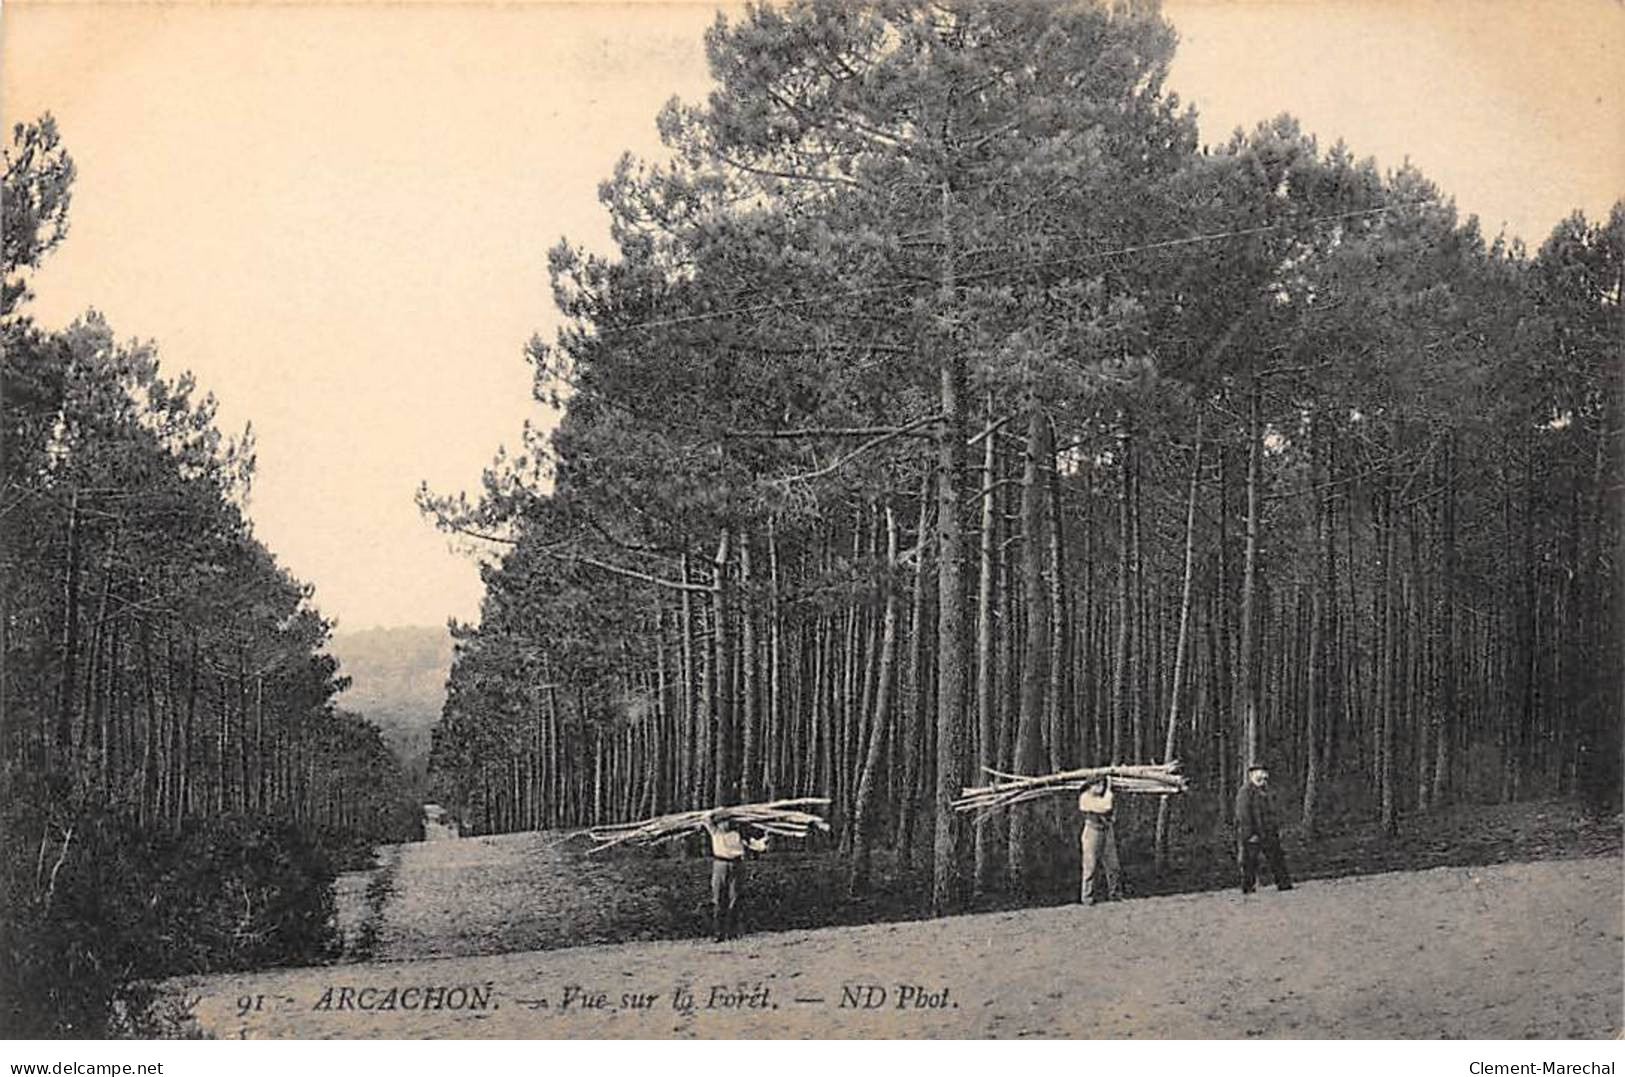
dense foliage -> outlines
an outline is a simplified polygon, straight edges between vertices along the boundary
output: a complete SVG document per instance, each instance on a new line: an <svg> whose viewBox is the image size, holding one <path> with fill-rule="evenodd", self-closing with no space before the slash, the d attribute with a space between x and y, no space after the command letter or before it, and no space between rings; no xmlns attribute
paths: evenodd
<svg viewBox="0 0 1625 1077"><path fill-rule="evenodd" d="M5 156L3 492L0 496L0 891L5 919L0 932L0 1010L8 1033L89 1035L100 1031L113 990L129 979L311 957L326 945L333 867L369 857L371 842L410 835L417 818L402 800L399 768L373 726L332 706L342 680L324 648L330 627L309 603L310 589L291 578L255 537L243 510L253 470L252 437L224 438L214 426L215 402L197 396L192 377L164 378L152 344L120 342L94 312L62 331L40 329L26 314L30 272L66 234L72 163L49 117L17 128Z"/></svg>
<svg viewBox="0 0 1625 1077"><path fill-rule="evenodd" d="M497 458L478 497L420 495L426 512L488 553L481 621L464 627L430 764L444 801L483 831L600 821L761 795L829 794L857 888L876 840L933 865L932 909L953 909L967 889L1028 884L1052 827L1038 812L1014 812L971 830L946 801L984 768L1025 772L1117 760L1182 759L1198 790L1157 823L1157 846L1218 822L1247 760L1268 757L1311 831L1329 812L1376 816L1388 832L1448 801L1581 793L1618 808L1620 307L1625 205L1602 224L1573 216L1536 252L1486 237L1413 168L1384 175L1340 145L1325 150L1284 116L1212 148L1198 145L1194 116L1161 88L1176 38L1150 4L897 3L864 8L802 0L719 20L706 39L716 87L704 106L663 112L668 163L625 161L601 189L619 252L599 258L565 243L551 254L557 301L570 321L553 345L531 342L537 398L563 407L558 429Z"/></svg>

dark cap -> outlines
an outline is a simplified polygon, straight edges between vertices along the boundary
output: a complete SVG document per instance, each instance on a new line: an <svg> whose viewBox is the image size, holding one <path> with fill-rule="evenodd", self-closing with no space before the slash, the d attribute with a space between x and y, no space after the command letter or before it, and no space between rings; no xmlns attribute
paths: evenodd
<svg viewBox="0 0 1625 1077"><path fill-rule="evenodd" d="M1247 768L1248 773L1261 770L1267 771L1269 768L1267 763L1262 761L1254 761Z"/></svg>

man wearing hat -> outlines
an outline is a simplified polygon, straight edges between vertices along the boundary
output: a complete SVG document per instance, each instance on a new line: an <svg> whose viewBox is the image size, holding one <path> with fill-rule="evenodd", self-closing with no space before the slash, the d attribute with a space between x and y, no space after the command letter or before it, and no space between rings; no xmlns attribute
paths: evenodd
<svg viewBox="0 0 1625 1077"><path fill-rule="evenodd" d="M1247 894L1254 890L1258 876L1260 854L1268 859L1270 872L1278 890L1292 889L1292 883L1281 847L1272 803L1268 788L1268 769L1262 761L1253 761L1236 795L1235 812L1242 893Z"/></svg>

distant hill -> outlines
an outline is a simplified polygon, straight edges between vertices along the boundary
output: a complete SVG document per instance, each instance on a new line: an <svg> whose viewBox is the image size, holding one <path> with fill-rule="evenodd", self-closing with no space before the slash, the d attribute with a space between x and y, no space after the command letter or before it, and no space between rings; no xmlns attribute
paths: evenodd
<svg viewBox="0 0 1625 1077"><path fill-rule="evenodd" d="M334 635L329 650L340 662L340 674L351 678L351 686L337 698L337 705L377 724L390 747L406 762L410 771L421 775L429 753L430 731L439 718L445 696L445 686L454 647L446 627L414 626L395 628L380 628Z"/></svg>

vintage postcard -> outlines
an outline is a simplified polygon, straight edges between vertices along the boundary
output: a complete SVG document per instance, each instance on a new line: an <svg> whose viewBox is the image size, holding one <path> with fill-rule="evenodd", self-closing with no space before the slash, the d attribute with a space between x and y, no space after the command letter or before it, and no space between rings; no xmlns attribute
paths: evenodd
<svg viewBox="0 0 1625 1077"><path fill-rule="evenodd" d="M6 1037L19 1040L911 1039L1549 1041L1528 1056L1474 1054L1475 1073L1612 1073L1621 1027L1621 268L1625 263L1625 8L1611 0L1015 2L18 3L1 14L5 129L0 734Z"/></svg>

